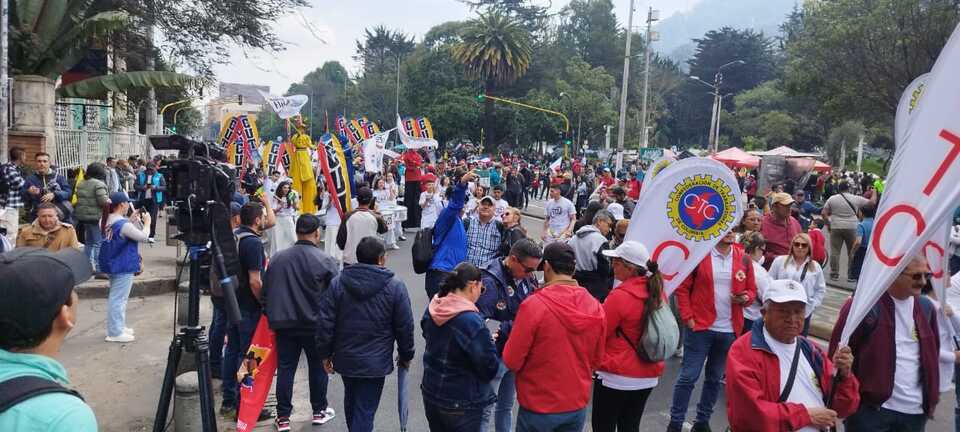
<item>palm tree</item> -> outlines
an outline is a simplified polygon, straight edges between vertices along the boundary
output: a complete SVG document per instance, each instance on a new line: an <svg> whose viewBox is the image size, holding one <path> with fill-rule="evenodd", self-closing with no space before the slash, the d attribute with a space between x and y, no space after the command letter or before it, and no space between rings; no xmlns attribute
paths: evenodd
<svg viewBox="0 0 960 432"><path fill-rule="evenodd" d="M485 94L490 94L496 88L516 81L526 73L530 65L532 53L529 36L519 22L501 11L492 10L467 23L462 35L462 41L453 48L453 57L465 66L469 74L483 81ZM493 100L486 97L484 111L484 134L488 142L496 143L493 119Z"/></svg>

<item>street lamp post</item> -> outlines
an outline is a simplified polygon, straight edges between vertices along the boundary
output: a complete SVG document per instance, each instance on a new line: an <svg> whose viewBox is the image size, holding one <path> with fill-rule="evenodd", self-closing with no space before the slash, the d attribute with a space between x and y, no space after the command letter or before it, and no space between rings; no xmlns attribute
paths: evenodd
<svg viewBox="0 0 960 432"><path fill-rule="evenodd" d="M720 90L723 80L722 70L733 65L742 65L747 63L742 60L736 60L727 63L719 67L716 73L713 84L708 83L696 76L690 76L689 78L702 84L712 89L711 93L714 97L709 134L708 133L709 145L713 153L716 153L718 149L719 120L721 104L722 104ZM729 96L725 94L723 97Z"/></svg>
<svg viewBox="0 0 960 432"><path fill-rule="evenodd" d="M655 39L654 34L651 29L652 23L659 19L659 12L650 7L648 11L647 21L645 52L644 84L642 96L641 132L642 142L641 147L645 149L648 145L647 130L647 114L648 110L647 103L648 97L649 79L651 44ZM628 36L629 39L629 31Z"/></svg>
<svg viewBox="0 0 960 432"><path fill-rule="evenodd" d="M631 0L629 8L627 28L626 29L624 61L624 65L622 79L622 86L620 98L620 107L617 140L617 152L615 169L619 171L622 167L624 147L626 112L626 107L631 55L630 51L632 36L632 27L634 7L635 0Z"/></svg>

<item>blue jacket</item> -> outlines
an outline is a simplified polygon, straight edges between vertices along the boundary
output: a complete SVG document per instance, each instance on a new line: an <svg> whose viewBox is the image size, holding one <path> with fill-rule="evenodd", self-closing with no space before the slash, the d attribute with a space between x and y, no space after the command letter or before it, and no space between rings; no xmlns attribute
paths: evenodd
<svg viewBox="0 0 960 432"><path fill-rule="evenodd" d="M123 226L130 221L125 219L121 219L106 227L109 231L100 246L98 257L98 261L101 271L108 274L118 274L135 273L140 271L141 258L138 251L138 243L122 235L121 231Z"/></svg>
<svg viewBox="0 0 960 432"><path fill-rule="evenodd" d="M349 377L379 378L391 374L393 370L393 347L396 340L400 361L409 361L414 357L413 320L410 302L405 284L390 270L383 267L365 264L353 264L345 267L322 295L318 313L318 326L316 340L322 358L333 358L334 369L342 375Z"/></svg>
<svg viewBox="0 0 960 432"><path fill-rule="evenodd" d="M32 185L43 191L52 191L54 194L53 202L69 202L72 197L72 190L67 180L64 176L58 174L54 171L46 175L35 173L26 178L22 187L21 192L24 203L28 208L34 209L40 202L40 198L44 192L37 196L32 195L27 191Z"/></svg>
<svg viewBox="0 0 960 432"><path fill-rule="evenodd" d="M486 318L500 322L499 330L500 334L497 340L497 351L502 353L520 305L535 290L536 284L534 278L528 278L517 284L513 281L508 269L504 268L501 258L494 258L481 268L481 279L484 291L476 303L481 314Z"/></svg>
<svg viewBox="0 0 960 432"><path fill-rule="evenodd" d="M467 185L458 183L455 188L448 204L441 212L434 226L433 233L433 245L435 249L434 257L428 269L450 272L461 262L466 261L467 236L460 215L465 204Z"/></svg>
<svg viewBox="0 0 960 432"><path fill-rule="evenodd" d="M155 172L152 176L153 194L154 199L158 204L163 202L163 196L166 189L165 180L159 172ZM142 171L137 174L137 179L135 185L135 189L137 193L138 201L144 200L146 179L146 171Z"/></svg>
<svg viewBox="0 0 960 432"><path fill-rule="evenodd" d="M499 362L489 333L480 314L472 311L462 312L440 326L434 321L428 308L421 321L421 326L426 343L423 360L424 370L421 385L424 400L442 408L453 410L483 408L495 402L496 398L490 383L498 372Z"/></svg>

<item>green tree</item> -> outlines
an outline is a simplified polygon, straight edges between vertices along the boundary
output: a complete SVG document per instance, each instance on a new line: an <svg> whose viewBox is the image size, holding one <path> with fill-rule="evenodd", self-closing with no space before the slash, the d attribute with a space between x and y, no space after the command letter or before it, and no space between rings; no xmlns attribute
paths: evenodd
<svg viewBox="0 0 960 432"><path fill-rule="evenodd" d="M356 41L356 53L354 58L362 65L364 76L373 75L392 75L396 73L398 59L412 52L415 47L413 38L399 31L392 31L381 25L373 28L364 30L364 39Z"/></svg>
<svg viewBox="0 0 960 432"><path fill-rule="evenodd" d="M890 125L903 89L916 77L930 70L946 41L960 20L960 8L956 0L837 0L826 2L809 2L805 8L790 15L783 28L788 31L785 43L788 59L785 69L787 88L792 95L811 95L818 101L820 109L837 124L845 120L862 119L870 123Z"/></svg>
<svg viewBox="0 0 960 432"><path fill-rule="evenodd" d="M532 52L529 42L529 38L517 21L506 14L494 10L487 13L481 13L479 17L469 22L462 36L462 41L454 47L453 53L455 58L466 67L467 72L472 76L479 78L483 85L484 92L490 94L497 88L514 82L526 72L530 64ZM498 143L494 125L493 110L493 100L484 99L484 132L486 141L492 143L494 149Z"/></svg>
<svg viewBox="0 0 960 432"><path fill-rule="evenodd" d="M720 93L736 95L774 77L775 73L775 58L772 47L772 41L762 34L751 30L738 30L725 27L706 33L703 38L695 39L697 46L694 56L688 63L690 69L689 74L709 83L713 84L721 67L735 61L743 61L743 64L731 65L719 72L721 79ZM693 144L706 145L713 103L712 89L690 79L684 85L674 104L678 125L678 136L681 146ZM724 104L724 110L732 111L732 105L727 100Z"/></svg>
<svg viewBox="0 0 960 432"><path fill-rule="evenodd" d="M578 53L589 65L603 67L611 74L619 75L622 70L624 40L618 36L618 29L612 1L608 0L573 0L563 11L569 15L569 19L566 23L559 26L560 37L570 37Z"/></svg>

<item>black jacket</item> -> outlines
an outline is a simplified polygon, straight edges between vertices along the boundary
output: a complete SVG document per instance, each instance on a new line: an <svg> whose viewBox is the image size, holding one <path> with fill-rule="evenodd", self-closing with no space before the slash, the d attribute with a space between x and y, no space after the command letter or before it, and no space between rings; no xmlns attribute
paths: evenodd
<svg viewBox="0 0 960 432"><path fill-rule="evenodd" d="M393 347L396 340L400 361L409 361L414 357L413 320L410 302L405 284L387 268L367 264L352 264L344 268L321 298L320 317L316 339L322 359L333 357L334 369L346 377L378 378L391 374L393 370Z"/></svg>
<svg viewBox="0 0 960 432"><path fill-rule="evenodd" d="M264 309L271 328L275 330L290 329L316 329L321 296L328 288L333 279L339 272L339 265L333 258L309 241L299 241L293 246L281 251L273 256L263 278L263 297L265 301Z"/></svg>

